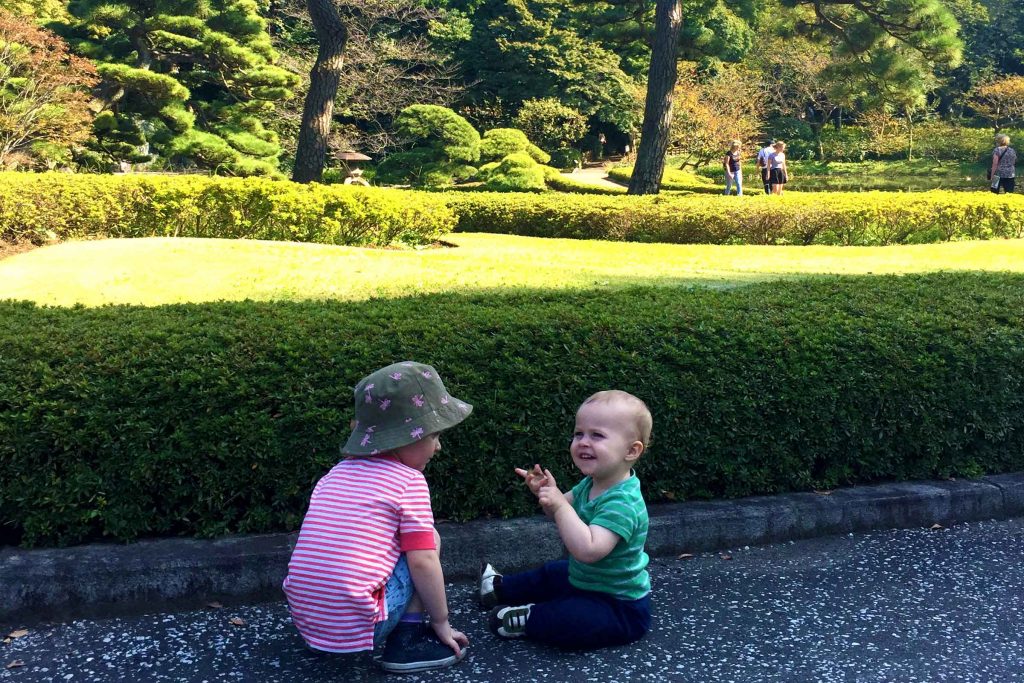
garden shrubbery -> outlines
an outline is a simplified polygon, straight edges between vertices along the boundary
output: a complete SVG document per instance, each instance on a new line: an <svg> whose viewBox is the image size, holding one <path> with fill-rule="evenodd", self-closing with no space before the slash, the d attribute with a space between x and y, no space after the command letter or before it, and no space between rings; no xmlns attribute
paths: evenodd
<svg viewBox="0 0 1024 683"><path fill-rule="evenodd" d="M387 245L394 242L427 243L449 233L456 219L440 196L399 190L297 184L263 179L218 179L202 176L120 176L0 173L0 240L38 243L69 238L171 236L262 239L350 245Z"/></svg>
<svg viewBox="0 0 1024 683"><path fill-rule="evenodd" d="M157 307L44 308L28 303L0 302L0 542L39 545L163 535L208 535L297 529L314 482L335 462L350 419L352 386L368 370L409 357L437 365L453 393L475 404L474 416L448 433L429 470L437 518L456 519L534 513L536 506L511 468L541 462L565 485L577 479L566 451L576 405L591 392L615 386L648 400L655 423L653 443L638 466L650 502L827 488L858 482L971 475L1024 469L1024 276L1005 274L943 274L926 276L833 278L769 283L722 291L674 288L431 296L365 302L227 303Z"/></svg>
<svg viewBox="0 0 1024 683"><path fill-rule="evenodd" d="M570 202L560 195L517 195L482 193L449 194L449 204L458 216L458 230L530 236L698 244L766 244L883 245L971 239L1010 238L1024 237L1024 196L932 191L917 193L865 193L793 194L782 197L732 197L663 195L652 197L577 196Z"/></svg>

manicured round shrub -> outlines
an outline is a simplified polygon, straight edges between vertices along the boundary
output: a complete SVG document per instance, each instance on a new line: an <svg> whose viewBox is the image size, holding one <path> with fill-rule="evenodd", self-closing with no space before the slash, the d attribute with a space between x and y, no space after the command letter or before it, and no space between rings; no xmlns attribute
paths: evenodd
<svg viewBox="0 0 1024 683"><path fill-rule="evenodd" d="M476 172L474 165L480 160L480 135L468 121L450 109L434 105L413 105L403 110L395 119L394 126L396 134L409 142L412 148L391 155L377 167L377 178L385 183L432 187L444 187L473 176Z"/></svg>
<svg viewBox="0 0 1024 683"><path fill-rule="evenodd" d="M547 164L551 158L547 153L529 141L523 132L512 128L491 129L484 134L481 144L481 161L495 161L500 160L510 154L525 152L536 162L542 164Z"/></svg>

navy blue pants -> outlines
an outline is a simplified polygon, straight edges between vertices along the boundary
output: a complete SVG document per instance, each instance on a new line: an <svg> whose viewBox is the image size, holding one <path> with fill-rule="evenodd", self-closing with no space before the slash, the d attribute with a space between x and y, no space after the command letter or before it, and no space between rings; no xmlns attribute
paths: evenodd
<svg viewBox="0 0 1024 683"><path fill-rule="evenodd" d="M516 605L535 603L526 624L527 638L569 649L592 649L631 643L641 638L651 628L650 595L636 600L623 600L604 593L582 590L570 585L567 560L548 563L537 569L517 574L503 576L497 596L503 604Z"/></svg>

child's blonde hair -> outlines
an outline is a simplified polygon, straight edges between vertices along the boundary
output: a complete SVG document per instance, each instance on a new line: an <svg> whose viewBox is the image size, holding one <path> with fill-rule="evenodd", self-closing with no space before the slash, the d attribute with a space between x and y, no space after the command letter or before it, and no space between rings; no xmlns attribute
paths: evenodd
<svg viewBox="0 0 1024 683"><path fill-rule="evenodd" d="M580 407L593 403L601 403L606 404L619 403L628 409L634 422L636 440L640 441L646 449L650 442L653 423L652 416L648 407L645 402L630 393L619 390L605 390L594 393L583 402Z"/></svg>
<svg viewBox="0 0 1024 683"><path fill-rule="evenodd" d="M780 149L784 151L786 148L786 143L783 141L779 140L773 145L776 149Z"/></svg>
<svg viewBox="0 0 1024 683"><path fill-rule="evenodd" d="M730 144L730 150L733 151L737 150L741 147L741 143L742 144L740 140L732 140Z"/></svg>

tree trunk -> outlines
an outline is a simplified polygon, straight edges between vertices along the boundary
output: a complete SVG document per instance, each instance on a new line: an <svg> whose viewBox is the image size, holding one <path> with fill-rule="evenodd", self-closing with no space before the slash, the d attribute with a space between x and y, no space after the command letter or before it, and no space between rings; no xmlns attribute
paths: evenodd
<svg viewBox="0 0 1024 683"><path fill-rule="evenodd" d="M319 45L317 58L310 73L310 88L305 100L292 177L293 181L303 183L321 180L327 152L328 140L333 113L334 101L338 90L343 63L343 54L349 35L332 0L307 0L306 4L317 35Z"/></svg>
<svg viewBox="0 0 1024 683"><path fill-rule="evenodd" d="M914 124L911 113L907 112L906 118L908 133L907 161L913 161L914 134Z"/></svg>
<svg viewBox="0 0 1024 683"><path fill-rule="evenodd" d="M682 0L656 0L655 33L652 46L652 55L641 135L637 153L637 157L627 194L640 195L658 193L664 169L672 117L673 91L677 81L677 48L682 20Z"/></svg>

